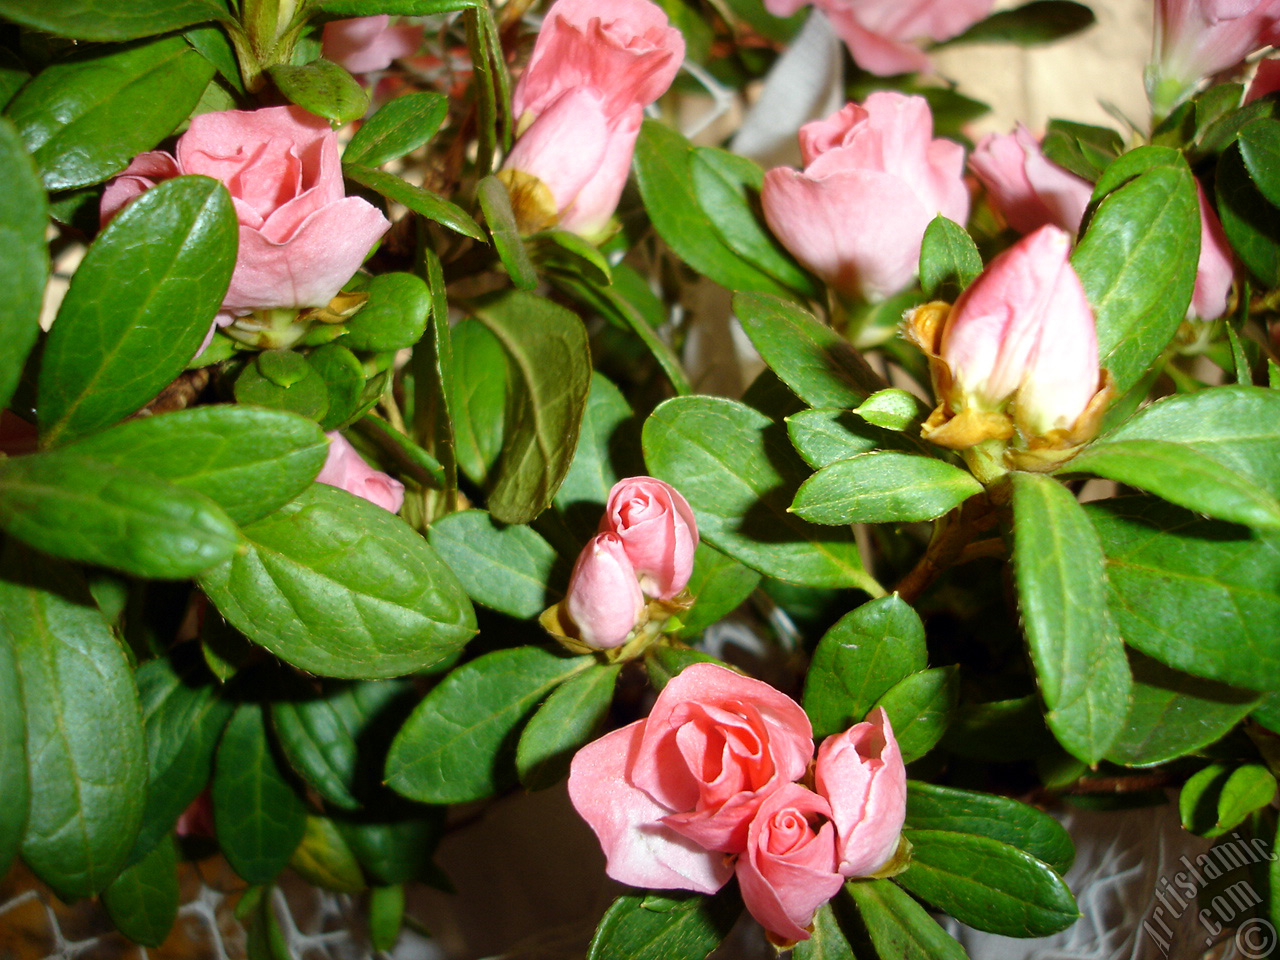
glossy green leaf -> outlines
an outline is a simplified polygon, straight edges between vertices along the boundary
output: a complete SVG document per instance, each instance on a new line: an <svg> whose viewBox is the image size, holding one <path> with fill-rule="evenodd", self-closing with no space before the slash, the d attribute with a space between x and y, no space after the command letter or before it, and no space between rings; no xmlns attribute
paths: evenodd
<svg viewBox="0 0 1280 960"><path fill-rule="evenodd" d="M239 64L232 41L223 27L215 24L207 24L200 26L193 26L183 31L183 38L206 59L213 64L219 75L236 94L244 94L245 90ZM218 87L215 82L206 92L206 96Z"/></svg>
<svg viewBox="0 0 1280 960"><path fill-rule="evenodd" d="M0 609L0 796L5 797L5 803L0 806L0 873L7 873L25 832L29 806L29 791L24 708L12 637L4 626L4 613Z"/></svg>
<svg viewBox="0 0 1280 960"><path fill-rule="evenodd" d="M335 63L324 59L318 59L303 65L275 64L267 70L280 93L293 103L318 116L342 124L361 118L369 108L369 95L347 70Z"/></svg>
<svg viewBox="0 0 1280 960"><path fill-rule="evenodd" d="M177 35L123 46L93 47L78 55L47 67L24 88L5 109L25 146L32 153L47 190L63 190L100 182L122 171L135 155L154 147L189 115L214 74L214 67Z"/></svg>
<svg viewBox="0 0 1280 960"><path fill-rule="evenodd" d="M42 442L54 445L111 425L151 400L185 368L205 337L227 289L235 263L238 229L230 198L222 184L206 177L177 177L144 192L111 221L93 242L76 272L45 345L38 381L38 400Z"/></svg>
<svg viewBox="0 0 1280 960"><path fill-rule="evenodd" d="M362 278L348 288L366 292L369 298L365 305L343 324L346 331L341 343L349 349L379 352L397 350L415 345L424 335L431 310L431 293L426 284L417 275L401 272L378 274L370 279Z"/></svg>
<svg viewBox="0 0 1280 960"><path fill-rule="evenodd" d="M594 657L565 658L537 647L525 646L488 653L453 670L417 707L394 740L387 761L385 783L406 797L427 803L459 803L488 796L511 779L511 762L516 749L515 733L533 709L556 686L595 663Z"/></svg>
<svg viewBox="0 0 1280 960"><path fill-rule="evenodd" d="M501 341L485 325L466 317L451 332L453 375L449 392L458 468L474 483L484 487L502 450L508 382L507 366Z"/></svg>
<svg viewBox="0 0 1280 960"><path fill-rule="evenodd" d="M64 900L101 893L123 866L140 824L146 780L142 717L126 655L90 598L75 569L11 544L7 544L0 576L0 626L15 657L25 712L30 809L20 854L28 866Z"/></svg>
<svg viewBox="0 0 1280 960"><path fill-rule="evenodd" d="M447 114L449 101L443 94L432 91L419 91L400 95L380 106L377 111L363 122L344 150L343 157L344 162L377 167L403 156L429 141L439 129Z"/></svg>
<svg viewBox="0 0 1280 960"><path fill-rule="evenodd" d="M328 818L308 814L302 840L290 858L289 866L310 883L323 889L340 893L355 894L364 890L366 886L359 862L334 822Z"/></svg>
<svg viewBox="0 0 1280 960"><path fill-rule="evenodd" d="M456 365L443 267L434 251L423 252L432 305L427 334L412 353L409 372L413 377L413 434L428 450L436 455L444 472L445 504L448 508L456 507L458 475L456 424L459 412L454 406L455 369ZM478 324L472 324L472 329L483 330ZM500 436L501 423L494 425ZM500 396L498 410L503 406Z"/></svg>
<svg viewBox="0 0 1280 960"><path fill-rule="evenodd" d="M183 579L229 559L237 549L237 529L222 509L202 493L166 482L140 470L116 466L66 449L0 460L0 527L27 543L55 556L105 566L142 577Z"/></svg>
<svg viewBox="0 0 1280 960"><path fill-rule="evenodd" d="M596 532L609 492L617 481L624 477L642 475L644 468L638 450L639 425L628 402L614 385L600 373L594 371L581 423L578 444L568 471L554 498L554 502L572 530L586 540Z"/></svg>
<svg viewBox="0 0 1280 960"><path fill-rule="evenodd" d="M1049 159L1073 173L1091 182L1096 182L1104 169L1123 152L1125 145L1120 135L1112 128L1089 125L1061 119L1051 119L1047 125L1045 135L1042 140L1042 149Z"/></svg>
<svg viewBox="0 0 1280 960"><path fill-rule="evenodd" d="M508 362L507 396L502 453L495 470L488 502L491 515L506 523L526 523L548 507L572 463L590 387L591 361L585 329L577 315L545 299L518 291L491 299L475 308L475 316L500 340Z"/></svg>
<svg viewBox="0 0 1280 960"><path fill-rule="evenodd" d="M567 570L557 570L559 558L554 548L538 533L527 526L497 524L485 511L467 510L448 515L434 522L428 529L430 544L452 569L473 601L520 619L534 619L562 594L560 588L567 579Z"/></svg>
<svg viewBox="0 0 1280 960"><path fill-rule="evenodd" d="M1272 206L1280 206L1280 121L1269 118L1262 118L1249 123L1240 130L1237 142L1244 165L1255 185Z"/></svg>
<svg viewBox="0 0 1280 960"><path fill-rule="evenodd" d="M1276 778L1264 764L1248 763L1237 765L1215 763L1203 768L1185 782L1179 794L1179 813L1184 829L1206 838L1218 837L1239 826L1247 815L1271 802L1276 792Z"/></svg>
<svg viewBox="0 0 1280 960"><path fill-rule="evenodd" d="M858 416L872 424L891 431L900 432L919 428L929 412L915 395L905 390L894 388L889 388L874 393L855 410Z"/></svg>
<svg viewBox="0 0 1280 960"><path fill-rule="evenodd" d="M515 286L522 290L532 290L537 286L538 280L537 272L526 248L522 231L513 207L507 186L495 176L488 176L477 185L477 198L482 210L496 250L502 263Z"/></svg>
<svg viewBox="0 0 1280 960"><path fill-rule="evenodd" d="M37 172L11 124L0 118L0 179L6 186L0 193L0 246L6 253L0 261L0 287L6 291L0 303L0 339L7 347L0 354L0 406L7 405L22 373L23 366L40 330L39 322L46 280L49 270L49 257L45 234L48 224L48 203Z"/></svg>
<svg viewBox="0 0 1280 960"><path fill-rule="evenodd" d="M306 807L278 764L271 748L262 707L254 702L241 704L228 724L218 748L211 790L215 825L221 849L235 872L249 883L263 884L272 882L289 861L305 830Z"/></svg>
<svg viewBox="0 0 1280 960"><path fill-rule="evenodd" d="M1106 557L1107 604L1123 638L1131 646L1177 670L1250 689L1280 689L1280 634L1273 628L1280 618L1280 535L1251 533L1245 528L1204 519L1152 498L1129 497L1094 503L1085 508L1100 537Z"/></svg>
<svg viewBox="0 0 1280 960"><path fill-rule="evenodd" d="M330 342L315 349L307 356L306 362L317 374L326 392L327 410L319 425L322 431L333 431L345 427L377 403L381 390L373 391L372 396L366 396L368 385L379 383L379 380L367 381L365 366L346 345Z"/></svg>
<svg viewBox="0 0 1280 960"><path fill-rule="evenodd" d="M624 895L613 902L598 926L587 954L587 960L702 960L721 943L733 925L741 909L740 901L732 888L713 897L675 891L671 897L656 895Z"/></svg>
<svg viewBox="0 0 1280 960"><path fill-rule="evenodd" d="M1117 738L1108 752L1107 760L1132 766L1148 766L1169 761L1196 751L1219 739L1248 715L1258 701L1258 694L1174 670L1148 657L1131 651L1130 658L1133 677L1132 701Z"/></svg>
<svg viewBox="0 0 1280 960"><path fill-rule="evenodd" d="M883 707L888 715L904 762L909 763L927 754L944 734L956 708L959 695L959 674L957 665L923 670L905 677L878 699L876 706Z"/></svg>
<svg viewBox="0 0 1280 960"><path fill-rule="evenodd" d="M801 485L791 508L800 517L818 523L831 524L904 522L934 519L946 513L984 488L968 471L932 457L889 451L876 451L836 462L824 467Z"/></svg>
<svg viewBox="0 0 1280 960"><path fill-rule="evenodd" d="M797 943L792 953L793 960L856 960L853 950L839 924L830 902L819 907L813 918L811 935L809 939Z"/></svg>
<svg viewBox="0 0 1280 960"><path fill-rule="evenodd" d="M1068 0L1032 0L1016 8L998 11L975 24L947 43L952 44L981 43L1009 43L1025 46L1047 43L1065 38L1088 28L1095 23L1095 16L1088 6Z"/></svg>
<svg viewBox="0 0 1280 960"><path fill-rule="evenodd" d="M179 902L176 843L172 837L166 837L145 857L124 870L102 893L102 902L115 928L135 942L145 946L158 947L166 938L176 919Z"/></svg>
<svg viewBox="0 0 1280 960"><path fill-rule="evenodd" d="M817 738L841 732L864 719L876 702L904 679L926 668L927 662L924 627L914 609L895 594L867 602L846 615L823 636L814 653L806 678L802 704L811 721Z"/></svg>
<svg viewBox="0 0 1280 960"><path fill-rule="evenodd" d="M250 523L274 511L306 488L324 464L329 443L315 423L288 413L242 405L209 405L128 421L75 443L67 451L118 467L143 471L179 486L198 491L216 502L235 523Z"/></svg>
<svg viewBox="0 0 1280 960"><path fill-rule="evenodd" d="M329 394L327 385L319 370L309 364L302 354L286 349L264 350L244 366L234 384L234 396L237 403L259 405L296 415L319 422L326 418L329 408Z"/></svg>
<svg viewBox="0 0 1280 960"><path fill-rule="evenodd" d="M1012 937L1038 937L1051 935L1071 925L1080 915L1074 898L1062 878L1048 865L1014 846L979 835L941 830L913 830L907 835L912 845L912 865L895 880L907 890L968 925L986 931Z"/></svg>
<svg viewBox="0 0 1280 960"><path fill-rule="evenodd" d="M608 713L621 664L597 664L569 679L556 688L531 717L520 735L516 758L517 769L525 789L536 790L552 786L568 775L572 754L598 734Z"/></svg>
<svg viewBox="0 0 1280 960"><path fill-rule="evenodd" d="M635 173L645 208L657 232L679 257L695 271L732 290L752 290L786 296L789 292L785 286L746 260L725 242L699 202L692 173L693 149L690 143L673 128L651 118L643 123L635 151Z"/></svg>
<svg viewBox="0 0 1280 960"><path fill-rule="evenodd" d="M879 957L889 960L966 960L967 954L957 941L946 933L930 915L907 893L889 880L857 880L846 884L845 890L851 895L866 933Z"/></svg>
<svg viewBox="0 0 1280 960"><path fill-rule="evenodd" d="M812 407L854 408L886 385L848 341L795 305L777 297L739 293L733 299L734 312L762 358L794 393Z"/></svg>
<svg viewBox="0 0 1280 960"><path fill-rule="evenodd" d="M1067 831L1051 816L1031 806L1003 796L908 780L906 830L939 830L980 835L1017 847L1051 866L1060 874L1065 874L1074 860L1074 845Z"/></svg>
<svg viewBox="0 0 1280 960"><path fill-rule="evenodd" d="M788 434L794 447L811 467L819 469L840 460L844 460L884 447L907 448L900 436L868 422L852 411L836 409L809 409L794 413L786 418Z"/></svg>
<svg viewBox="0 0 1280 960"><path fill-rule="evenodd" d="M360 862L371 882L386 885L421 881L438 883L439 871L431 860L444 832L446 807L410 807L412 814L407 815L397 806L392 813L382 813L375 809L369 817L335 820L335 824Z"/></svg>
<svg viewBox="0 0 1280 960"><path fill-rule="evenodd" d="M372 190L457 233L484 242L488 238L471 216L459 207L434 193L409 183L396 175L363 164L343 163L343 173L345 177Z"/></svg>
<svg viewBox="0 0 1280 960"><path fill-rule="evenodd" d="M438 663L456 652L475 632L474 612L456 578L427 542L397 517L367 501L325 484L314 484L300 496L268 517L244 528L239 553L201 577L200 584L223 615L245 635L293 665L326 676L373 679L404 674Z"/></svg>
<svg viewBox="0 0 1280 960"><path fill-rule="evenodd" d="M1055 480L1040 474L1020 473L1013 476L1014 564L1021 616L1051 730L1068 751L1087 763L1095 763L1104 756L1120 731L1115 719L1126 711L1132 683L1122 641L1107 611L1103 552L1096 533L1074 495Z"/></svg>
<svg viewBox="0 0 1280 960"><path fill-rule="evenodd" d="M123 4L108 0L62 0L53 4L40 0L0 0L0 15L23 25L62 37L84 40L107 41L129 40L168 32L192 24L226 17L226 9L214 0L145 0Z"/></svg>
<svg viewBox="0 0 1280 960"><path fill-rule="evenodd" d="M1267 289L1280 283L1280 210L1268 202L1248 172L1238 144L1232 144L1222 155L1216 167L1215 185L1217 196L1217 208L1222 226L1233 250L1255 278Z"/></svg>
<svg viewBox="0 0 1280 960"><path fill-rule="evenodd" d="M983 270L982 258L975 243L962 226L939 214L930 223L923 236L919 266L920 285L926 298L953 301Z"/></svg>
<svg viewBox="0 0 1280 960"><path fill-rule="evenodd" d="M700 540L695 550L693 571L686 589L695 597L693 607L680 615L682 625L675 635L682 637L691 637L727 616L747 599L762 579L759 573L710 546L705 540Z"/></svg>
<svg viewBox="0 0 1280 960"><path fill-rule="evenodd" d="M679 489L694 509L700 534L714 546L743 563L777 579L814 586L854 586L880 593L863 568L851 530L824 527L806 522L788 509L807 471L786 438L782 427L742 403L719 398L692 396L667 400L647 419L643 431L643 444L650 471Z"/></svg>
<svg viewBox="0 0 1280 960"><path fill-rule="evenodd" d="M1126 392L1162 352L1184 318L1192 292L1199 252L1199 210L1194 180L1184 162L1153 165L1109 194L1099 205L1071 259L1096 317L1100 364L1112 374L1118 394ZM1138 151L1159 151L1166 148L1146 147L1125 155L1118 163L1137 168L1145 155ZM1098 193L1106 188L1105 176ZM1166 153L1153 154L1162 161Z"/></svg>

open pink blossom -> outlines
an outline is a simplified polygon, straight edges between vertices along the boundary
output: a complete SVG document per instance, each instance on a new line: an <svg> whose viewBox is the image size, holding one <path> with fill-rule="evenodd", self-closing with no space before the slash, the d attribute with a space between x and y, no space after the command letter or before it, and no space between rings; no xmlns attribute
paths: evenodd
<svg viewBox="0 0 1280 960"><path fill-rule="evenodd" d="M695 552L699 539L694 515L685 498L669 484L652 477L640 476L620 480L610 491L600 530L613 532L619 538L646 594L662 599L669 599L684 589L692 572Z"/></svg>
<svg viewBox="0 0 1280 960"><path fill-rule="evenodd" d="M836 33L847 46L854 61L863 70L882 76L926 70L930 60L921 48L930 41L942 41L956 36L986 16L991 10L994 0L826 0L765 0L765 7L776 16L790 16L810 2L826 15Z"/></svg>
<svg viewBox="0 0 1280 960"><path fill-rule="evenodd" d="M330 444L325 464L316 478L317 482L337 487L371 502L393 513L397 513L403 504L404 496L404 485L388 475L369 466L349 442L339 432L329 432L328 436Z"/></svg>
<svg viewBox="0 0 1280 960"><path fill-rule="evenodd" d="M1280 90L1280 59L1270 58L1258 62L1255 74L1246 91L1243 102L1248 103Z"/></svg>
<svg viewBox="0 0 1280 960"><path fill-rule="evenodd" d="M571 575L565 602L568 615L578 627L580 639L589 646L604 649L621 645L635 626L646 604L636 574L621 539L616 533L606 532L594 537L579 555Z"/></svg>
<svg viewBox="0 0 1280 960"><path fill-rule="evenodd" d="M1092 184L1048 159L1043 153L1038 140L1020 123L1013 133L1008 135L990 134L981 140L969 158L969 166L985 187L989 198L1011 227L1020 233L1029 233L1046 224L1053 224L1072 233L1078 229L1093 191Z"/></svg>
<svg viewBox="0 0 1280 960"><path fill-rule="evenodd" d="M922 239L929 222L939 213L961 224L968 218L969 194L963 179L964 151L958 143L932 137L932 119L926 100L889 91L871 94L863 105L849 104L835 114L801 127L800 140L804 171L778 167L765 174L761 205L773 235L801 262L844 297L880 301L908 287L916 275Z"/></svg>
<svg viewBox="0 0 1280 960"><path fill-rule="evenodd" d="M410 56L421 46L424 34L423 26L410 24L392 24L390 16L384 14L331 21L324 25L322 37L322 54L324 58L340 65L353 74L366 73L386 69L394 60Z"/></svg>
<svg viewBox="0 0 1280 960"><path fill-rule="evenodd" d="M363 198L345 196L337 140L327 122L296 106L205 113L193 118L189 128L177 141L176 156L159 150L141 154L106 188L100 207L104 223L129 201L161 180L183 174L202 174L222 181L230 192L239 224L239 245L235 269L221 307L232 314L244 314L258 309L282 307L317 307L327 305L390 226L386 218Z"/></svg>
<svg viewBox="0 0 1280 960"><path fill-rule="evenodd" d="M1156 112L1162 116L1192 93L1200 80L1235 68L1251 54L1280 41L1280 0L1157 0L1152 62L1147 71L1147 91Z"/></svg>
<svg viewBox="0 0 1280 960"><path fill-rule="evenodd" d="M812 727L800 706L770 686L715 664L692 664L670 681L658 696L649 717L606 735L580 749L572 761L569 782L570 800L599 838L607 859L607 873L616 880L641 887L688 889L708 893L718 890L734 872L726 855L745 851L750 824L764 800L780 787L801 777L813 755Z"/></svg>
<svg viewBox="0 0 1280 960"><path fill-rule="evenodd" d="M766 930L782 941L808 940L814 912L841 889L846 878L836 869L836 838L829 801L793 782L779 788L763 801L749 828L747 849L736 861L736 873L745 907Z"/></svg>

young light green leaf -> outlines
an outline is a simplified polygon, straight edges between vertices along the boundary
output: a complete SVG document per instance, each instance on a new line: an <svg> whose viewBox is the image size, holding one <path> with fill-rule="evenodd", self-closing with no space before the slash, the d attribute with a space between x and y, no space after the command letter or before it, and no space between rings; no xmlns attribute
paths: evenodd
<svg viewBox="0 0 1280 960"><path fill-rule="evenodd" d="M364 89L346 69L326 59L318 59L303 65L275 64L267 70L280 93L293 103L312 113L343 125L363 116L369 107L369 96Z"/></svg>
<svg viewBox="0 0 1280 960"><path fill-rule="evenodd" d="M95 0L65 0L52 4L39 0L0 0L0 15L17 23L61 37L82 40L105 41L123 41L165 33L196 23L225 18L228 11L214 0L141 0L125 4Z"/></svg>
<svg viewBox="0 0 1280 960"><path fill-rule="evenodd" d="M0 405L7 405L22 373L23 366L40 330L39 321L50 257L44 235L48 225L48 202L34 165L10 123L0 117L0 181L6 185L0 193L0 247L6 251L0 262L0 287L6 294L0 301L0 341L7 345L0 353Z"/></svg>
<svg viewBox="0 0 1280 960"><path fill-rule="evenodd" d="M417 707L396 736L387 759L385 783L400 794L425 803L460 803L489 796L512 777L510 768L516 746L512 734L526 719L533 708L555 687L596 663L593 657L564 658L538 647L525 646L488 653L453 670Z"/></svg>
<svg viewBox="0 0 1280 960"><path fill-rule="evenodd" d="M403 884L371 887L369 894L369 914L368 918L371 944L375 951L390 952L398 940L403 923L405 906L405 889Z"/></svg>
<svg viewBox="0 0 1280 960"><path fill-rule="evenodd" d="M533 290L538 284L538 274L526 249L523 235L513 208L507 186L495 176L488 176L477 185L477 198L482 210L496 250L514 285L520 290Z"/></svg>
<svg viewBox="0 0 1280 960"><path fill-rule="evenodd" d="M314 484L298 497L266 518L244 528L241 549L232 559L206 572L199 582L212 601L236 628L289 663L324 676L370 679L400 675L436 664L458 651L475 632L474 612L456 578L427 542L397 517L367 501L325 484Z"/></svg>
<svg viewBox="0 0 1280 960"><path fill-rule="evenodd" d="M713 897L676 891L672 897L626 895L615 900L598 926L587 955L587 960L702 960L718 946L728 933L742 908L735 890L731 888Z"/></svg>
<svg viewBox="0 0 1280 960"><path fill-rule="evenodd" d="M802 484L790 509L806 520L826 524L904 522L928 520L941 516L983 490L982 485L966 470L929 456L889 451L876 451L826 465Z"/></svg>
<svg viewBox="0 0 1280 960"><path fill-rule="evenodd" d="M975 243L962 226L938 214L926 229L922 243L919 266L920 284L925 297L931 300L940 299L952 302L983 270L982 258Z"/></svg>
<svg viewBox="0 0 1280 960"><path fill-rule="evenodd" d="M43 69L11 102L5 111L39 168L47 190L64 190L100 182L120 172L134 156L155 146L190 114L213 75L214 66L192 49L179 35L122 46L96 47ZM109 15L97 19L108 23L114 18ZM6 0L5 7L15 6L14 0Z"/></svg>
<svg viewBox="0 0 1280 960"><path fill-rule="evenodd" d="M377 111L363 122L344 150L343 157L344 162L377 167L401 157L427 142L435 135L447 115L449 102L445 95L432 91L417 91L398 96L379 107Z"/></svg>
<svg viewBox="0 0 1280 960"><path fill-rule="evenodd" d="M817 527L787 510L807 471L785 436L782 426L743 404L720 398L692 396L670 399L651 414L643 429L643 444L650 471L678 488L693 507L701 535L718 549L771 577L812 586L855 586L877 594L881 591L864 570L850 529Z"/></svg>
<svg viewBox="0 0 1280 960"><path fill-rule="evenodd" d="M898 432L905 431L913 427L918 427L928 413L918 398L908 391L895 388L891 388L875 392L854 411L869 423L887 430Z"/></svg>
<svg viewBox="0 0 1280 960"><path fill-rule="evenodd" d="M879 698L875 706L883 707L888 715L904 762L909 763L927 754L944 734L955 710L959 696L959 673L956 664L945 667L922 670L905 677Z"/></svg>
<svg viewBox="0 0 1280 960"><path fill-rule="evenodd" d="M43 443L62 443L113 424L144 405L180 373L199 348L226 291L235 263L238 233L234 209L223 185L209 178L182 176L160 184L136 198L98 235L75 274L45 346L38 382L38 405Z"/></svg>
<svg viewBox="0 0 1280 960"><path fill-rule="evenodd" d="M879 957L897 960L967 960L967 954L957 941L945 932L920 904L890 880L854 880L844 886L854 902L866 933Z"/></svg>
<svg viewBox="0 0 1280 960"><path fill-rule="evenodd" d="M567 570L557 569L559 558L554 548L538 533L526 525L499 525L483 510L467 510L450 514L432 523L427 532L431 545L454 571L472 600L519 619L533 619L563 594L561 588L567 580Z"/></svg>
<svg viewBox="0 0 1280 960"><path fill-rule="evenodd" d="M458 206L432 192L409 183L396 175L366 165L348 162L343 164L343 173L345 177L372 190L457 233L484 242L488 239L473 218Z"/></svg>
<svg viewBox="0 0 1280 960"><path fill-rule="evenodd" d="M134 942L145 946L158 947L164 941L176 920L179 898L176 842L168 835L146 856L120 873L102 893L102 903L116 928Z"/></svg>
<svg viewBox="0 0 1280 960"><path fill-rule="evenodd" d="M597 734L608 713L621 664L597 664L569 679L555 689L529 720L520 737L516 758L517 769L525 789L536 790L552 786L567 776L573 753Z"/></svg>

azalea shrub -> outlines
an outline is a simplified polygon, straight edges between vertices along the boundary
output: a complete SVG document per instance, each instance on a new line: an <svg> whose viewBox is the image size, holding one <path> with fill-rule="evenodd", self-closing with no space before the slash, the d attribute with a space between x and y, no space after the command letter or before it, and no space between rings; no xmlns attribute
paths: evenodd
<svg viewBox="0 0 1280 960"><path fill-rule="evenodd" d="M5 240L0 334L0 870L24 868L62 901L97 897L125 936L154 947L174 929L179 858L219 853L246 885L240 913L258 945L279 937L269 891L287 868L316 886L364 896L372 948L390 950L400 936L407 884L450 885L432 857L457 814L522 790L563 789L621 889L584 947L592 958L705 958L739 921L797 959L964 957L940 919L1015 938L1049 937L1078 919L1062 809L1176 802L1187 832L1262 852L1241 879L1269 894L1234 923L1280 915L1270 878L1280 726L1280 65L1277 2L1162 0L1153 3L1148 118L1120 130L1066 119L975 137L983 105L929 72L936 48L972 42L1050 43L1093 25L1083 3L1042 0L992 13L992 3L750 0L386 0L0 1L0 222ZM789 44L811 16L845 44L839 109L795 118L796 162L765 168L687 120L698 89L746 99L778 82ZM710 326L764 370L736 396L709 396L698 356ZM761 642L749 658L722 642L728 624Z"/></svg>

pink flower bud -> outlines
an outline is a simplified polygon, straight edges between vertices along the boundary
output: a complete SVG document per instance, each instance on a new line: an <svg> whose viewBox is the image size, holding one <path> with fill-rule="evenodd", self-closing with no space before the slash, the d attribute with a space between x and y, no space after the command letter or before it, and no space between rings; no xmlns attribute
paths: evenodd
<svg viewBox="0 0 1280 960"><path fill-rule="evenodd" d="M1043 153L1038 142L1025 127L1019 124L1014 133L1007 135L991 134L981 140L969 159L969 165L986 189L989 198L1011 227L1020 233L1029 233L1046 224L1052 224L1074 233L1079 227L1093 190L1089 182L1052 162Z"/></svg>
<svg viewBox="0 0 1280 960"><path fill-rule="evenodd" d="M1235 68L1251 54L1280 41L1280 0L1157 0L1153 60L1147 79L1148 93L1158 113L1165 114L1192 92L1199 80Z"/></svg>
<svg viewBox="0 0 1280 960"><path fill-rule="evenodd" d="M805 125L799 133L805 171L777 167L766 174L761 195L764 216L772 232L795 257L844 297L880 301L908 287L916 275L922 239L929 222L939 213L962 224L968 218L969 196L963 180L964 150L956 142L932 138L932 118L925 99L881 91L868 97L864 105L850 104L828 118Z"/></svg>
<svg viewBox="0 0 1280 960"><path fill-rule="evenodd" d="M580 553L572 572L565 602L568 615L578 627L581 640L589 646L601 649L616 647L623 644L643 613L645 603L635 572L619 537L612 533L602 533L593 538Z"/></svg>
<svg viewBox="0 0 1280 960"><path fill-rule="evenodd" d="M390 16L383 14L332 21L324 25L322 39L322 54L324 58L337 63L353 74L384 70L395 60L413 55L423 43L424 29L421 25L403 24L392 25Z"/></svg>
<svg viewBox="0 0 1280 960"><path fill-rule="evenodd" d="M645 593L660 599L669 599L685 588L692 573L694 554L699 539L693 512L682 495L667 483L651 477L641 476L621 480L611 488L600 530L614 533L622 544Z"/></svg>
<svg viewBox="0 0 1280 960"><path fill-rule="evenodd" d="M818 751L815 778L816 791L829 802L836 831L838 870L845 877L869 876L884 866L896 853L905 816L906 792L905 767L888 718L883 708L877 708L867 720L823 741Z"/></svg>
<svg viewBox="0 0 1280 960"><path fill-rule="evenodd" d="M1201 247L1192 299L1187 312L1187 318L1197 317L1204 320L1215 320L1226 312L1234 279L1234 266L1231 248L1220 221L1208 200L1200 182L1196 180L1201 222Z"/></svg>
<svg viewBox="0 0 1280 960"><path fill-rule="evenodd" d="M953 408L999 411L1012 399L1018 426L1026 435L1043 436L1054 429L1070 429L1099 389L1099 373L1095 321L1081 282L1068 260L1071 244L1069 235L1057 227L1045 225L994 259L957 300L946 322L940 352L951 373L953 389L950 399Z"/></svg>
<svg viewBox="0 0 1280 960"><path fill-rule="evenodd" d="M347 440L338 432L327 433L330 444L325 464L315 481L337 487L371 502L393 513L397 513L403 504L404 496L404 485L388 475L369 466Z"/></svg>

